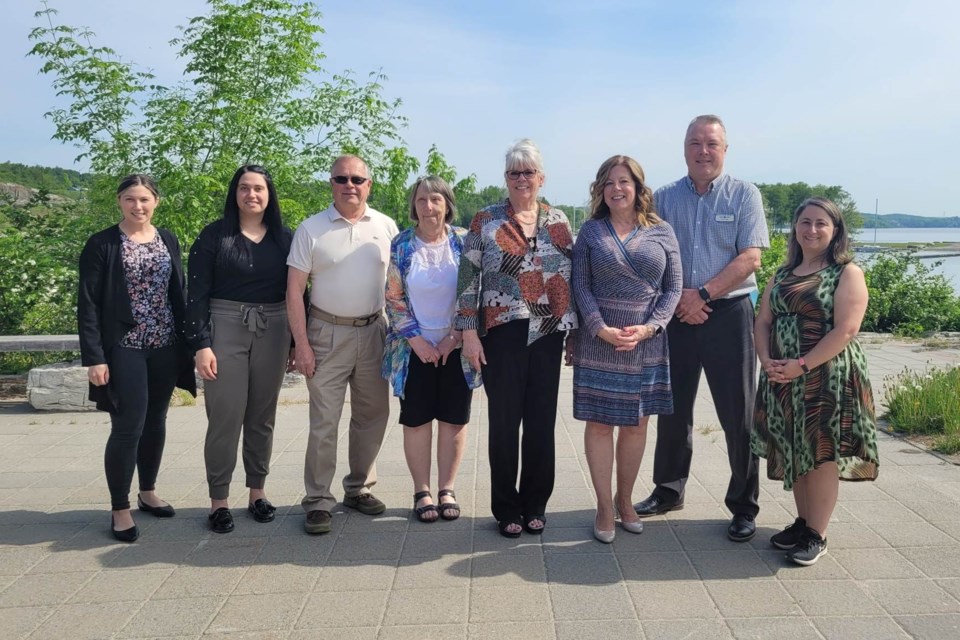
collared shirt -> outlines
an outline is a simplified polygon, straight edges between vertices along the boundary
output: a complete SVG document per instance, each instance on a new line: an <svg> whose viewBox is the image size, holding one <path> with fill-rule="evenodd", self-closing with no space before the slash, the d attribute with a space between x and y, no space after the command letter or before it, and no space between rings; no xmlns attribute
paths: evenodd
<svg viewBox="0 0 960 640"><path fill-rule="evenodd" d="M484 335L487 330L517 319L529 319L528 345L550 333L576 329L578 325L577 313L570 287L573 238L568 219L563 212L540 203L535 238L527 239L519 225L513 219L513 212L509 199L481 210L474 217L465 240L459 268L457 330L473 329Z"/></svg>
<svg viewBox="0 0 960 640"><path fill-rule="evenodd" d="M311 279L310 303L329 314L345 317L361 317L380 312L384 306L384 290L391 239L399 233L396 223L385 215L368 206L362 216L355 222L347 221L332 204L328 209L308 218L297 228L287 261L287 265L309 274Z"/></svg>
<svg viewBox="0 0 960 640"><path fill-rule="evenodd" d="M723 174L711 183L706 193L699 195L689 175L659 189L654 194L656 212L673 228L679 244L683 276L683 288L697 290L718 274L743 250L749 248L765 248L769 246L769 236L760 192L754 184ZM755 273L722 297L728 298L750 293L757 290Z"/></svg>

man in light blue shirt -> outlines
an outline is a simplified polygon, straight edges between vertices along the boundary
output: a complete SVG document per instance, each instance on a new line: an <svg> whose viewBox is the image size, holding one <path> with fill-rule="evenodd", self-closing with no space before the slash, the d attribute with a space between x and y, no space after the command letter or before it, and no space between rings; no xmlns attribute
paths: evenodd
<svg viewBox="0 0 960 640"><path fill-rule="evenodd" d="M756 358L753 337L754 312L750 294L757 291L755 272L760 265L761 249L770 245L761 196L756 186L722 173L727 145L725 125L717 115L702 115L690 122L685 138L685 158L689 175L655 191L656 212L673 227L679 243L683 273L683 291L674 318L668 326L672 391L674 395L674 414L659 416L654 468L655 490L651 496L634 506L639 516L651 516L682 508L692 457L693 409L701 373L705 373L721 425L725 433L731 476L724 502L734 516L726 532L731 540L744 542L754 537L759 487L758 460L749 447L756 383Z"/></svg>

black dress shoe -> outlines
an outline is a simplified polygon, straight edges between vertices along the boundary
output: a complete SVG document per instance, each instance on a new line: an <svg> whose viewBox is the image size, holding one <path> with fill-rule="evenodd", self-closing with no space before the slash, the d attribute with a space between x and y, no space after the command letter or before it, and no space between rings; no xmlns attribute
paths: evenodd
<svg viewBox="0 0 960 640"><path fill-rule="evenodd" d="M137 504L140 511L149 513L159 518L173 517L175 514L174 508L169 504L157 507L151 506L143 502L138 494Z"/></svg>
<svg viewBox="0 0 960 640"><path fill-rule="evenodd" d="M139 536L139 529L136 523L133 527L119 531L114 528L114 519L111 513L111 531L114 538L119 541L131 543L136 541Z"/></svg>
<svg viewBox="0 0 960 640"><path fill-rule="evenodd" d="M727 533L729 539L736 542L746 542L753 538L756 533L756 527L753 516L745 514L736 514L733 518L728 528Z"/></svg>
<svg viewBox="0 0 960 640"><path fill-rule="evenodd" d="M275 518L275 514L276 508L266 498L262 498L248 504L248 510L253 516L256 521L262 523L267 523L272 522Z"/></svg>
<svg viewBox="0 0 960 640"><path fill-rule="evenodd" d="M671 502L656 494L653 494L646 499L633 505L638 517L649 517L662 514L671 511L682 510L684 506L683 499Z"/></svg>
<svg viewBox="0 0 960 640"><path fill-rule="evenodd" d="M217 508L213 513L208 515L209 525L212 532L224 534L234 530L234 523L232 515L229 509L225 507Z"/></svg>

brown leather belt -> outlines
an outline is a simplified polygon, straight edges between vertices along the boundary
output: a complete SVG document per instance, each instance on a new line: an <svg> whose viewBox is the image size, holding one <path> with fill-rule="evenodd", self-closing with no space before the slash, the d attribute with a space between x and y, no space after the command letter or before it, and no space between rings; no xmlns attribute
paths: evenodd
<svg viewBox="0 0 960 640"><path fill-rule="evenodd" d="M311 305L309 311L309 315L329 323L346 326L361 327L367 326L371 324L381 317L382 313L378 312L365 317L348 317L336 316Z"/></svg>

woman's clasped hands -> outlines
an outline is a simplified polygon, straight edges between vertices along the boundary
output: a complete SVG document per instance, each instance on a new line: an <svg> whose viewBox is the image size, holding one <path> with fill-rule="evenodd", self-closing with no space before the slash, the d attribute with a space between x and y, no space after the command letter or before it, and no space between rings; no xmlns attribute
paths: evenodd
<svg viewBox="0 0 960 640"><path fill-rule="evenodd" d="M599 331L597 335L603 340L614 346L616 351L628 351L632 350L641 342L653 336L656 330L650 325L635 325L625 327L621 329L613 327L605 327Z"/></svg>

